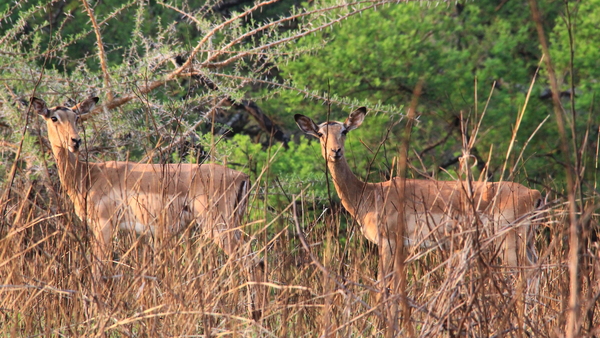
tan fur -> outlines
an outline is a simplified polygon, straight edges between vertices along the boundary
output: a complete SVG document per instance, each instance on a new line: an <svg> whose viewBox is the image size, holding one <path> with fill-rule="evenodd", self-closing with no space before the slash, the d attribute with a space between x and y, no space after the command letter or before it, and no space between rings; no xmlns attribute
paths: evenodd
<svg viewBox="0 0 600 338"><path fill-rule="evenodd" d="M88 163L79 159L78 152L81 141L76 124L78 118L92 109L98 98L91 98L72 108L60 107L48 108L43 100L32 97L32 105L35 111L44 118L47 124L48 136L57 165L61 183L74 204L77 215L88 223L95 237L94 252L99 259L110 259L113 232L119 229L129 230L152 235L177 232L189 226L198 226L229 255L233 254L242 239L239 229L241 218L245 212L249 179L246 174L215 164L169 164L165 165L110 161L99 163Z"/></svg>
<svg viewBox="0 0 600 338"><path fill-rule="evenodd" d="M438 244L442 246L448 235L465 214L475 210L485 230L489 232L490 237L502 230L496 241L501 247L501 257L505 263L511 266L533 265L538 260L533 242L528 238L531 220L525 216L532 212L541 198L539 191L530 189L520 184L509 182L496 183L480 182L471 182L473 189L472 204L467 196L467 181L445 181L406 179L396 177L389 181L378 183L366 183L359 180L352 172L344 156L345 133L360 126L366 113L366 108L359 108L351 114L345 122L330 122L317 125L309 118L299 114L294 117L301 131L319 138L323 157L327 160L327 165L332 177L335 187L344 207L360 225L363 233L368 240L380 246L384 266L389 268L395 248L397 234L403 225L404 244L410 245L430 246ZM472 226L469 224L461 224L460 226Z"/></svg>

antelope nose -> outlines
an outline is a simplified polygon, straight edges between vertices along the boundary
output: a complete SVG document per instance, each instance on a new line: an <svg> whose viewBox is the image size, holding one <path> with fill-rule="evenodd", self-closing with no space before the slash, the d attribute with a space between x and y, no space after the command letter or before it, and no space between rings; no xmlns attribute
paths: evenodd
<svg viewBox="0 0 600 338"><path fill-rule="evenodd" d="M78 149L81 143L81 139L71 138L71 140L72 140L74 144L74 148L77 149Z"/></svg>
<svg viewBox="0 0 600 338"><path fill-rule="evenodd" d="M341 157L342 155L342 149L340 148L336 148L338 149L331 149L331 151L335 157Z"/></svg>

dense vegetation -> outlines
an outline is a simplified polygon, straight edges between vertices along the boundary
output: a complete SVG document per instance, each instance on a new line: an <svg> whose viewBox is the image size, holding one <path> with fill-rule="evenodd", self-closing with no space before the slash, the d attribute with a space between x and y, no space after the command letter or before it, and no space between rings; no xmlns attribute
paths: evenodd
<svg viewBox="0 0 600 338"><path fill-rule="evenodd" d="M597 229L600 116L596 95L599 91L600 1L516 1L402 2L370 0L354 2L273 0L255 3L244 0L117 1L33 0L0 4L0 212L0 310L3 335L129 335L219 335L290 336L332 334L341 336L398 335L551 336L556 333L593 335L599 326ZM382 328L376 322L385 316L386 303L374 304L376 249L363 239L355 224L343 210L328 179L318 143L300 134L292 116L301 113L318 120L342 120L357 106L369 107L365 125L350 134L347 144L349 161L359 177L376 183L390 178L403 155L403 140L409 139L407 177L450 180L464 174L458 165L465 152L473 156L473 177L495 181L512 180L544 192L550 212L543 215L536 242L540 255L540 294L520 304L522 286L501 273L492 274L477 260L468 261L469 273L458 277L458 270L443 268L449 257L434 252L422 258L416 252L407 268L409 302L414 314L397 327ZM238 262L229 262L214 246L194 246L179 237L150 247L133 238L118 243L122 256L112 286L101 297L90 290L88 233L61 189L41 121L28 110L30 96L42 97L51 105L70 105L92 95L100 97L99 108L85 126L85 157L92 161L126 160L152 163L217 162L247 172L254 182L247 231L258 239L254 245L267 262L271 306L259 323L247 318L243 304L244 280ZM311 253L299 243L304 235L311 246ZM575 299L577 308L571 312L569 302ZM572 315L577 325L566 324Z"/></svg>

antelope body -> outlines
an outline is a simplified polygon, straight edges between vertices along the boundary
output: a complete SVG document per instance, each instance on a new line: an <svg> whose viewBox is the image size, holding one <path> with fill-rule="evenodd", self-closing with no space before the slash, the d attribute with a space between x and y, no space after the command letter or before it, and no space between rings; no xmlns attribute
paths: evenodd
<svg viewBox="0 0 600 338"><path fill-rule="evenodd" d="M81 139L78 133L76 122L93 108L99 98L90 98L71 108L58 106L49 109L43 99L31 98L34 111L44 118L47 124L48 136L56 162L61 183L74 204L75 211L79 217L87 222L95 237L94 252L101 259L110 258L113 232L120 229L152 234L177 232L189 226L198 226L213 239L229 255L233 254L242 238L238 228L246 207L249 179L246 174L215 164L170 164L162 165L112 161L97 163L82 162L78 156Z"/></svg>
<svg viewBox="0 0 600 338"><path fill-rule="evenodd" d="M366 108L362 107L352 112L345 122L332 121L318 125L309 118L299 114L295 115L295 120L302 131L319 139L323 156L326 160L336 190L344 207L359 224L362 232L368 240L378 245L384 268L387 269L391 266L398 233L403 233L404 245L413 246L418 245L422 246L439 245L443 247L444 242L460 220L462 215L475 212L483 225L481 228L492 234L499 232L497 241L501 247L501 257L504 263L513 266L531 265L537 263L537 254L529 231L531 220L527 217L541 201L541 194L518 183L508 182L495 183L474 181L469 183L473 190L470 198L466 192L469 188L466 181L446 181L407 179L396 177L388 181L379 183L367 183L360 180L353 174L344 155L344 144L347 133L361 125L366 114ZM462 224L463 228L470 224Z"/></svg>

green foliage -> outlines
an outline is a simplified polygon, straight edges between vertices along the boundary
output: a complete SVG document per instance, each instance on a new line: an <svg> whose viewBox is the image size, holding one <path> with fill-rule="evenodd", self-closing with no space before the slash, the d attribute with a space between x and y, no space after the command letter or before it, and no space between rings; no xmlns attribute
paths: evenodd
<svg viewBox="0 0 600 338"><path fill-rule="evenodd" d="M569 90L572 84L575 88L576 97L575 104L576 118L585 121L591 112L592 120L599 121L595 118L599 115L598 105L594 101L600 92L600 84L598 80L600 76L600 69L597 64L600 57L600 38L596 32L600 24L600 1L594 0L569 5L569 14L558 20L552 32L551 39L552 44L551 55L555 65L555 69L561 90L565 91ZM583 132L584 123L577 124L578 132ZM574 50L571 68L571 38ZM568 30L572 30L572 39ZM577 123L570 119L569 123ZM571 75L574 79L571 85Z"/></svg>
<svg viewBox="0 0 600 338"><path fill-rule="evenodd" d="M441 139L453 129L451 137L423 155L423 162L413 157L413 165L435 171L440 164L460 152L462 142L457 121L462 111L464 116L470 118L472 128L480 115L494 84L493 90L475 149L484 160L491 154L490 168L498 179L503 165L518 112L523 109L529 85L533 79L541 56L533 41L538 39L529 13L507 5L496 7L497 3L484 1L453 6L431 6L420 3L392 4L352 17L330 31L324 31L301 41L307 46L317 46L326 41L323 47L282 66L284 76L292 81L296 86L366 101L372 105L379 103L395 106L406 106L413 96L418 82L423 79L423 90L419 100L419 120L414 129L411 146L417 153ZM520 151L520 147L551 110L549 104L544 103L537 97L546 86L544 80L537 78L517 138L517 148L507 159L512 167ZM547 125L525 150L525 158L543 157L557 147L556 143L548 144L547 135L556 131ZM282 95L278 101L286 102L290 114L315 109L310 105L300 103L301 98L293 93ZM556 163L552 166L528 166L530 176L544 177L550 171L554 176L563 169ZM559 2L544 3L548 23L552 23L560 8ZM370 127L369 133L383 134L386 123ZM387 144L392 148L397 147L399 138L393 139ZM362 158L366 153L362 152L357 155Z"/></svg>
<svg viewBox="0 0 600 338"><path fill-rule="evenodd" d="M448 164L462 153L461 115L468 119L469 136L486 111L472 152L488 165L494 181L508 178L542 190L552 199L564 189L565 160L578 165L584 199L577 201L585 221L594 225L597 189L598 107L600 0L581 2L539 0L559 85L573 154L562 154L550 99L545 64L535 76L542 57L537 32L526 2L481 0L458 2L346 2L335 0L300 1L283 0L262 7L260 2L203 0L144 1L88 0L100 28L96 33L81 0L48 1L25 0L0 3L0 182L2 187L0 227L0 278L7 287L0 304L9 323L0 330L10 336L57 335L195 335L290 336L296 332L346 336L377 336L376 315L387 305L371 303L370 291L386 289L374 281L377 249L353 238L356 222L329 204L339 199L327 177L319 143L298 131L292 115L302 113L319 122L345 119L354 108L366 105L370 111L363 125L348 135L346 156L353 172L365 181L378 182L388 179L404 138L405 116L420 82L423 86L416 105L417 116L410 140L408 176L421 178L425 172L443 180L457 176L457 166ZM212 161L249 173L253 183L248 221L258 240L252 244L266 261L270 293L266 316L257 323L246 317L246 300L239 300L247 285L243 260L224 259L222 253L175 236L149 250L138 237L115 241L122 256L110 283L90 283L90 233L60 190L53 159L45 142L45 126L38 116L24 114L31 95L43 98L51 105L70 105L92 95L99 96L101 108L83 126L84 152L91 161L124 160L159 163ZM454 261L454 253L431 252L423 258L410 257L407 292L413 302L436 313L414 311L409 319L422 334L486 336L493 332L515 332L518 312L510 308L516 291L500 269L491 272L478 250ZM562 325L567 296L559 297L565 269L539 260L544 267L540 298L533 299L531 313L541 314L517 328L527 334ZM554 242L539 255L551 262L565 262L564 219L568 211L560 205L546 218L543 227ZM311 257L302 257L295 219L309 242L309 250L327 269L315 270ZM581 268L580 289L595 295L592 265ZM290 136L286 147L272 140L272 132L259 112ZM582 256L598 257L593 245L580 246ZM519 113L525 109L515 141L510 143ZM478 302L455 307L456 295ZM599 321L591 314L586 333L591 334ZM469 265L456 270L445 267L457 260ZM302 210L294 214L288 209L296 199ZM98 37L102 40L106 60L99 54ZM575 86L576 97L571 102L567 92ZM549 115L548 120L529 141L534 131ZM581 312L594 306L582 301ZM547 247L546 239L535 242L538 247ZM178 69L188 59L191 67ZM463 234L452 238L465 243ZM426 324L442 331L427 331Z"/></svg>
<svg viewBox="0 0 600 338"><path fill-rule="evenodd" d="M525 149L524 144L543 119L552 112L550 101L539 99L548 86L543 73L535 79L532 93L511 154L507 155L518 112L522 109L541 57L537 42L537 34L529 12L510 4L485 1L437 5L422 2L378 5L374 11L366 4L351 8L327 1L304 4L305 12L315 11L313 15L302 15L275 25L268 24L291 13L304 13L288 0L266 7L215 32L197 56L200 63L219 50L228 51L199 70L220 88L216 91L209 90L193 79L170 81L150 94L140 95L141 102L135 102L96 118L100 121L88 130L90 141L106 148L103 158L140 160L156 154L156 148L167 147L182 136L208 149L216 138L201 136L212 130L203 114L225 94L238 102L254 94L267 115L295 135L299 134L291 116L300 112L323 122L327 114L322 102L328 96L334 104L331 119L343 119L354 106L366 105L372 110L364 126L351 134L348 145L350 161L357 174L364 179L378 181L387 178L402 137L402 125L394 125L406 111L418 81L424 83L418 106L419 117L411 138L412 165L445 178L438 167L461 153L462 142L457 120L461 113L470 119L472 129L484 109L488 96L492 92L474 150L487 162L495 180L499 179L505 162L517 169L517 180L524 181L526 176L539 180L564 177L558 150L557 131L552 119L541 128ZM40 5L33 1L26 1L17 6L4 5L2 19L6 24L0 26L1 41L12 41L3 47L1 70L6 83L16 93L29 93L43 70L38 92L53 93L77 100L88 95L106 95L106 90L97 52L96 35L81 1L68 1ZM170 57L187 53L216 25L247 9L244 3L225 8L199 0L164 3L110 0L90 3L101 30L111 80L109 89L118 96L138 92L143 85L161 78L173 70ZM596 12L594 4L572 4L571 14L576 42L575 81L577 97L572 130L584 135L597 86ZM547 1L540 4L551 39L553 55L564 91L569 88L569 38L563 2ZM311 154L300 151L291 172L314 172L318 162L320 173L324 171L319 153ZM264 164L269 152L263 145L247 151L261 154L238 158ZM299 43L274 45L264 54L261 47L294 35L303 36ZM220 161L229 156L226 148L218 147L211 152L212 160ZM248 83L266 78L272 87L247 87ZM246 55L230 63L214 66L236 53ZM17 126L13 112L2 117L10 126ZM7 140L16 141L16 133L8 133ZM14 100L6 93L2 93L5 103ZM164 154L160 160L181 158ZM190 156L186 150L174 149L183 156ZM255 142L260 138L252 137L243 142ZM348 19L331 24L345 15ZM13 53L26 56L14 59ZM446 167L452 174L456 167ZM522 160L516 162L522 150Z"/></svg>
<svg viewBox="0 0 600 338"><path fill-rule="evenodd" d="M564 14L554 27L551 35L552 49L552 57L555 64L555 70L564 89L568 89L570 73L571 47L569 28L571 28L574 48L573 68L575 81L574 85L579 88L577 101L582 105L583 109L589 108L591 96L598 87L594 87L597 81L590 80L600 76L600 71L597 66L597 61L600 57L600 51L597 47L600 39L596 33L600 22L600 10L598 6L600 2L595 0L569 5L569 12Z"/></svg>
<svg viewBox="0 0 600 338"><path fill-rule="evenodd" d="M244 171L248 172L251 176L251 180L260 186L270 185L274 190L269 198L284 195L291 199L295 195L304 194L314 195L319 201L328 199L325 182L325 167L320 155L319 142L310 142L304 139L297 143L289 143L289 150L282 147L273 147L268 151L264 150L260 144L253 144L247 135L237 135L230 141L226 141L232 151L228 158L229 163L241 163L245 165Z"/></svg>
<svg viewBox="0 0 600 338"><path fill-rule="evenodd" d="M598 167L597 146L600 130L600 109L598 103L598 95L600 91L598 59L600 58L600 39L596 31L600 25L600 17L599 0L574 3L567 3L562 17L553 28L550 38L551 56L553 61L559 87L563 95L563 104L567 113L564 116L569 139L573 140L572 149L579 149L571 154L566 154L567 159L584 167ZM588 188L595 187L600 183L597 170L584 170L580 174ZM570 94L572 92L576 93L572 100ZM556 134L548 137L558 138Z"/></svg>

